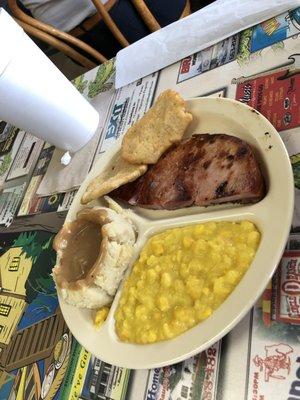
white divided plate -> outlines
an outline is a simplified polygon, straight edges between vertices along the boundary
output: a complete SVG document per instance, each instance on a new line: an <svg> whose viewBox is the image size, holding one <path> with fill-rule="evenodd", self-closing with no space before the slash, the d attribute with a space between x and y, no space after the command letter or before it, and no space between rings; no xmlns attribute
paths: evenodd
<svg viewBox="0 0 300 400"><path fill-rule="evenodd" d="M280 136L271 124L255 110L237 101L218 98L196 98L187 101L188 109L195 117L185 137L195 133L227 133L242 138L252 145L260 162L267 186L267 193L263 200L256 204L248 205L227 204L204 208L192 207L174 211L155 211L132 207L132 218L138 230L138 239L136 245L136 258L150 236L171 227L182 226L209 221L226 221L252 220L261 232L262 238L254 260L244 277L229 297L208 319L174 339L153 344L143 345L130 344L121 342L116 335L114 328L114 314L121 292L121 287L114 300L107 320L98 331L94 328L90 310L79 309L67 304L59 297L62 313L74 337L88 350L103 361L119 366L135 369L150 368L168 365L185 359L200 352L221 338L238 323L243 316L248 312L264 289L272 275L281 257L291 225L294 198L293 177L289 158ZM89 181L103 170L115 153L120 149L121 143L119 139L111 151L107 152L96 164L78 191L67 216L68 221L74 219L78 210L82 208L80 200ZM107 205L100 200L90 205Z"/></svg>

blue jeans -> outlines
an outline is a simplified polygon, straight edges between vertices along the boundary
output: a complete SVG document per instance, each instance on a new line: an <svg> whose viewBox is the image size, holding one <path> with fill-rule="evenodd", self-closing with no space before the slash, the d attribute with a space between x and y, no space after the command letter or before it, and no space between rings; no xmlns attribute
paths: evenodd
<svg viewBox="0 0 300 400"><path fill-rule="evenodd" d="M142 20L140 16L130 0L120 0L110 9L110 15L130 44L146 36L151 32ZM81 39L95 48L105 56L109 58L113 57L121 49L121 45L119 43L114 37L106 26L102 20L100 23L89 31L79 37ZM162 27L167 25L179 19L186 4L186 0L146 0L145 2L152 13Z"/></svg>

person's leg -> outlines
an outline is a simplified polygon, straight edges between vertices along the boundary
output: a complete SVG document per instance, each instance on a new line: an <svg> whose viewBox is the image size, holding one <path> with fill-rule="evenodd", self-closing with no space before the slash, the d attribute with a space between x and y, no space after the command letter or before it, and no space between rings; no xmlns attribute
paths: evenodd
<svg viewBox="0 0 300 400"><path fill-rule="evenodd" d="M0 0L0 7L3 8L8 12L9 12L9 9L8 5L7 0Z"/></svg>
<svg viewBox="0 0 300 400"><path fill-rule="evenodd" d="M197 11L202 8L214 2L214 0L190 0L191 7L191 11L193 12Z"/></svg>
<svg viewBox="0 0 300 400"><path fill-rule="evenodd" d="M132 43L146 36L151 33L141 18L138 12L130 0L120 0L110 9L110 14L118 27L130 43ZM120 45L103 22L102 20L99 24L82 36L80 38L95 48L102 53L108 58L112 57L121 49ZM176 21L182 13L185 5L185 0L165 0L161 1L157 0L147 0L146 2L149 8L162 27L172 22Z"/></svg>

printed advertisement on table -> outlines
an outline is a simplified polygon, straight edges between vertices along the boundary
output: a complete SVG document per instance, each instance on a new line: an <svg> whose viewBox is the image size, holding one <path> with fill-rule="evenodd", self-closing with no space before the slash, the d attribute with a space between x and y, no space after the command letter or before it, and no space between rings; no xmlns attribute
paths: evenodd
<svg viewBox="0 0 300 400"><path fill-rule="evenodd" d="M111 147L115 140L116 140L125 133L127 129L145 113L149 109L152 104L154 92L156 87L156 83L158 78L158 73L155 73L127 86L119 89L117 92L108 115L108 118L102 134L103 140L99 149L98 148L98 153L104 152Z"/></svg>
<svg viewBox="0 0 300 400"><path fill-rule="evenodd" d="M19 216L25 215L29 215L34 214L42 210L41 204L45 198L42 198L36 195L36 192L43 177L46 172L55 148L49 144L45 144L39 155L37 162L23 200L18 213Z"/></svg>
<svg viewBox="0 0 300 400"><path fill-rule="evenodd" d="M11 143L11 138L8 139L10 143L7 147L5 144L5 148L10 149L6 151L5 150L4 154L0 155L0 188L3 186L10 169L11 166L14 160L19 148L21 144L25 133L22 131L18 130L18 134L14 137L13 141ZM4 144L4 142L1 143Z"/></svg>
<svg viewBox="0 0 300 400"><path fill-rule="evenodd" d="M0 393L0 399L17 398L27 399L50 398L61 398L56 395L63 380L68 364L72 342L72 338L60 312L54 282L50 275L56 256L52 246L54 234L44 231L31 230L26 232L2 233L0 239L1 283L2 287L0 303L0 345L1 349L0 360L1 370L0 379L2 383Z"/></svg>
<svg viewBox="0 0 300 400"><path fill-rule="evenodd" d="M9 233L1 228L0 237L1 284L0 303L0 400L27 399L139 400L143 399L204 400L300 400L300 347L299 343L300 307L300 214L297 207L300 197L300 79L298 55L300 51L299 31L300 25L300 8L271 19L189 57L163 71L153 74L117 91L113 89L115 67L113 60L75 79L74 86L96 106L101 93L111 94L110 105L104 118L104 125L96 153L98 159L139 118L145 113L162 90L169 88L177 90L186 98L203 95L234 98L257 109L271 121L280 133L289 153L294 174L296 203L292 233L277 271L256 306L226 337L205 351L178 364L146 371L132 371L107 364L92 355L78 343L67 328L59 308L55 287L50 275L56 257L52 244L56 230L52 226L51 211L68 211L77 188L50 196L37 196L36 192L48 168L54 151L53 147L0 121L0 193L0 224L10 226ZM38 219L48 215L50 219Z"/></svg>
<svg viewBox="0 0 300 400"><path fill-rule="evenodd" d="M295 200L293 220L292 224L294 228L300 227L300 128L295 129L289 130L281 133L283 140L287 150L290 157L293 172L294 180Z"/></svg>
<svg viewBox="0 0 300 400"><path fill-rule="evenodd" d="M3 190L0 197L0 225L9 225L13 220L18 207L23 196L24 190L26 185L25 183L20 185L8 188Z"/></svg>
<svg viewBox="0 0 300 400"><path fill-rule="evenodd" d="M216 399L217 391L218 371L221 346L221 342L217 342L212 346L198 355L190 358L178 364L175 364L167 367L150 370L144 399L147 400L178 400L182 399L199 400Z"/></svg>
<svg viewBox="0 0 300 400"><path fill-rule="evenodd" d="M271 400L282 399L284 394L290 400L298 399L300 395L300 387L299 374L300 360L299 356L300 346L299 335L300 313L300 251L288 250L284 254L276 273L264 293L260 304L254 308L252 318L252 329L250 343L248 399L260 399Z"/></svg>
<svg viewBox="0 0 300 400"><path fill-rule="evenodd" d="M44 230L36 230L33 223L32 229L22 232L0 233L0 248L1 282L2 288L0 296L0 365L1 369L0 378L0 399L6 400L14 398L27 400L40 399L54 400L65 399L79 399L92 400L99 398L118 400L124 400L130 374L129 370L114 367L95 358L74 339L68 329L60 311L54 282L50 274L55 263L56 254L52 247L55 234Z"/></svg>
<svg viewBox="0 0 300 400"><path fill-rule="evenodd" d="M251 52L254 52L279 42L283 41L289 37L297 37L300 32L300 7L292 11L287 12L262 23L253 28L252 36L251 41Z"/></svg>
<svg viewBox="0 0 300 400"><path fill-rule="evenodd" d="M3 155L11 151L13 145L15 140L18 135L19 131L19 129L9 124L8 124L4 121L0 121L0 155Z"/></svg>
<svg viewBox="0 0 300 400"><path fill-rule="evenodd" d="M206 49L187 57L181 61L179 74L177 81L179 83L196 76L205 72L216 68L228 63L236 59L239 45L239 35L237 34L207 49Z"/></svg>
<svg viewBox="0 0 300 400"><path fill-rule="evenodd" d="M299 111L300 97L300 91L296 89L300 87L300 74L294 74L287 69L284 71L268 73L256 76L239 82L237 86L236 99L254 108L264 115L275 127L279 131L295 128L300 126L300 115Z"/></svg>
<svg viewBox="0 0 300 400"><path fill-rule="evenodd" d="M44 142L40 139L37 138L30 134L26 133L15 157L7 178L9 180L26 175L28 174L32 166L34 166L38 158Z"/></svg>

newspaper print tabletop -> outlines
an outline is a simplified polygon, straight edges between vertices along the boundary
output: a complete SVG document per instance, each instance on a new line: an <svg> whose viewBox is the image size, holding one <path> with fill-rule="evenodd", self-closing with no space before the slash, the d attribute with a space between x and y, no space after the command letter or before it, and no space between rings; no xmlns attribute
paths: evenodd
<svg viewBox="0 0 300 400"><path fill-rule="evenodd" d="M226 337L200 354L181 363L163 368L137 371L120 368L104 363L85 350L71 335L61 315L54 286L50 274L55 258L52 244L54 236L61 226L77 188L60 194L53 178L55 148L1 121L0 126L0 268L1 280L0 303L0 399L63 399L162 400L166 399L229 400L300 400L300 145L300 8L267 21L187 58L163 70L116 91L113 86L114 67L113 60L76 79L73 84L100 108L97 98L102 92L110 93L109 105L103 120L103 129L94 146L87 169L144 113L163 90L173 88L185 98L201 96L215 96L233 98L255 107L271 121L280 133L289 153L294 174L296 202L292 229L285 252L275 274L261 298L245 318ZM51 183L53 194L41 197L36 194L44 178Z"/></svg>

